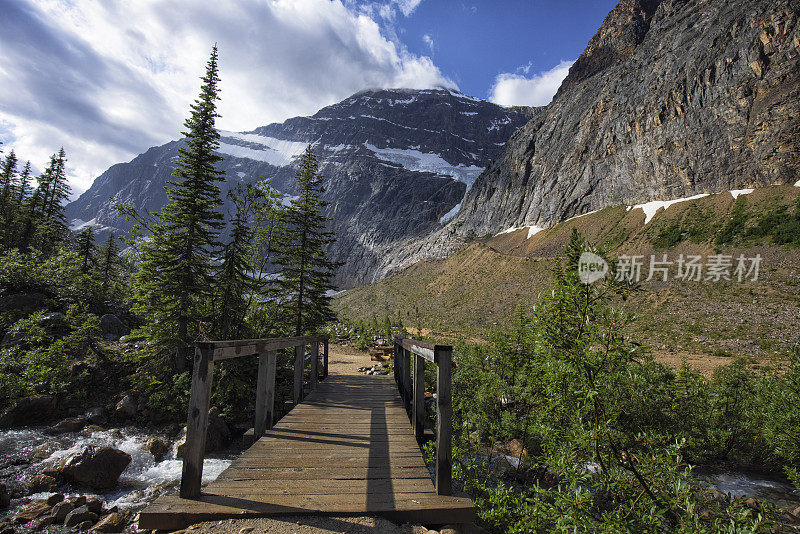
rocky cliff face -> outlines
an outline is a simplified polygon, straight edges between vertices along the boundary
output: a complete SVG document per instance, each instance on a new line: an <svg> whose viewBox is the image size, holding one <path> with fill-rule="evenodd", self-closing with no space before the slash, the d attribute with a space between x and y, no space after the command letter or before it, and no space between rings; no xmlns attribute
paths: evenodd
<svg viewBox="0 0 800 534"><path fill-rule="evenodd" d="M622 0L611 12L571 69L554 100L511 138L501 156L477 180L451 224L428 241L428 255L441 256L451 250L459 238L498 232L510 227L528 225L549 226L570 217L611 205L686 197L699 193L798 182L800 175L800 7L797 0ZM425 255L412 243L401 258L394 258L394 267Z"/></svg>
<svg viewBox="0 0 800 534"><path fill-rule="evenodd" d="M330 252L334 260L345 262L335 281L344 288L372 281L378 264L391 254L397 241L419 238L437 229L454 214L469 187L516 129L525 124L536 111L532 108L505 108L449 90L383 90L361 92L312 116L294 118L244 133L223 132L219 151L226 159L217 166L226 173L227 179L223 193L238 182L269 178L277 189L289 197L294 194L295 160L309 142L313 144L324 179L324 195L338 240ZM127 163L114 165L94 181L92 187L66 209L74 229L90 223L100 230L112 229L123 232L129 229L125 222L114 217L110 198L133 204L139 211L157 211L166 201L164 186L174 168L179 140L147 151Z"/></svg>

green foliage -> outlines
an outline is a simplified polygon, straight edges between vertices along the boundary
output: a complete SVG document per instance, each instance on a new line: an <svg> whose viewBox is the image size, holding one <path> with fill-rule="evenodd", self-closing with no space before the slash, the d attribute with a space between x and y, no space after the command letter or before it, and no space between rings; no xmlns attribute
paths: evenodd
<svg viewBox="0 0 800 534"><path fill-rule="evenodd" d="M665 227L661 228L658 234L652 241L655 248L668 248L673 247L688 239L693 243L704 243L719 230L719 225L714 222L712 212L696 204L691 204L679 220L673 221Z"/></svg>
<svg viewBox="0 0 800 534"><path fill-rule="evenodd" d="M276 262L281 268L281 275L277 284L278 298L287 331L295 335L312 334L336 317L331 308L328 291L333 290L332 279L337 264L329 260L326 249L334 240L333 233L325 229L328 219L320 211L328 204L320 199L322 179L318 172L318 165L310 144L299 161L299 169L295 176L298 183L297 198L293 199L284 214L283 229Z"/></svg>
<svg viewBox="0 0 800 534"><path fill-rule="evenodd" d="M81 263L81 272L85 274L89 272L90 269L96 265L96 260L97 248L94 242L95 237L93 228L92 226L88 226L79 233L76 239L76 247Z"/></svg>
<svg viewBox="0 0 800 534"><path fill-rule="evenodd" d="M726 224L718 235L716 241L716 245L726 245L738 242L756 241L770 238L775 245L800 245L800 194L797 199L793 210L786 206L779 206L761 214L752 214L748 212L745 197L739 197L734 205L730 220Z"/></svg>
<svg viewBox="0 0 800 534"><path fill-rule="evenodd" d="M766 531L769 523L734 500L723 508L706 502L685 464L685 456L712 462L724 459L744 464L755 457L755 439L764 421L758 415L762 402L756 377L741 361L722 369L708 382L686 368L677 374L653 362L640 347L629 342L624 334L631 318L611 308L611 299L632 289L615 283L611 277L589 286L580 282L577 271L578 258L586 250L602 255L574 232L562 264L555 267L553 293L540 299L531 317L520 309L507 327L493 334L488 345L457 347L458 363L454 376L454 424L457 445L455 475L478 505L480 520L494 532L550 532L554 531L671 532ZM517 471L501 478L493 471L485 445L513 439L519 440L526 452ZM793 420L774 427L777 433L788 431Z"/></svg>
<svg viewBox="0 0 800 534"><path fill-rule="evenodd" d="M678 222L673 222L661 229L657 237L652 241L655 248L668 248L673 247L682 242L684 238L680 223Z"/></svg>
<svg viewBox="0 0 800 534"><path fill-rule="evenodd" d="M98 316L87 312L83 306L75 305L69 307L65 317L49 315L46 311L40 311L16 322L8 332L20 341L13 347L0 351L0 405L5 405L19 397L39 393L47 393L60 396L70 402L81 400L86 394L85 388L92 378L86 371L73 372L69 365L78 361L108 361L107 349L102 346Z"/></svg>
<svg viewBox="0 0 800 534"><path fill-rule="evenodd" d="M217 49L215 44L212 50L199 96L191 107L192 112L185 122L186 145L178 148L179 158L167 189L168 202L157 216L157 222L151 228L151 239L142 246L140 270L136 274L135 310L153 321L144 329L150 339L176 351L174 362L176 370L182 371L185 367L190 347L199 334L201 322L208 319L214 279L213 258L218 245L219 231L222 225L222 216L217 210L221 204L219 182L224 180L222 173L216 169L215 163L223 159L214 152L218 145L219 134L215 127L216 105L218 98Z"/></svg>
<svg viewBox="0 0 800 534"><path fill-rule="evenodd" d="M762 442L770 444L772 449L769 453L778 463L782 464L787 475L796 487L800 489L800 476L797 469L800 464L800 344L797 344L789 355L789 367L784 371L776 370L769 374L759 390L761 399L760 408L763 412L764 428Z"/></svg>

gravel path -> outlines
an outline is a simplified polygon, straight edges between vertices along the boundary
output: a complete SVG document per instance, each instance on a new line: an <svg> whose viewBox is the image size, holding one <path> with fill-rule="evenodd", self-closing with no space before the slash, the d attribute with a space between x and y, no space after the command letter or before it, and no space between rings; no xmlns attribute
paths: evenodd
<svg viewBox="0 0 800 534"><path fill-rule="evenodd" d="M180 532L193 533L226 534L252 534L263 533L286 534L349 533L354 534L380 533L385 534L423 534L428 531L423 527L407 525L400 526L384 519L371 517L335 517L313 516L286 516L273 518L233 520L234 519L215 522L200 523Z"/></svg>

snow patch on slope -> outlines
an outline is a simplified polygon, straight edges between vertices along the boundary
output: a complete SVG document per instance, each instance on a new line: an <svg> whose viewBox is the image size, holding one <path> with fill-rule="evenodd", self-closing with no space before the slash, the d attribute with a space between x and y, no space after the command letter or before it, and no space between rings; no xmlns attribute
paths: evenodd
<svg viewBox="0 0 800 534"><path fill-rule="evenodd" d="M462 204L462 202L460 202L457 204L449 211L443 216L439 219L439 223L444 223L448 221L454 217L460 208Z"/></svg>
<svg viewBox="0 0 800 534"><path fill-rule="evenodd" d="M364 146L382 160L401 165L406 169L419 172L430 172L451 177L466 184L468 191L484 168L473 165L467 166L462 164L452 165L437 154L423 152L413 149L380 148L365 142Z"/></svg>
<svg viewBox="0 0 800 534"><path fill-rule="evenodd" d="M666 210L670 206L676 203L697 199L710 195L707 193L700 194L688 197L663 201L653 201L635 205L628 208L628 210L641 208L644 212L645 216L645 220L644 225L648 224L658 210L662 208Z"/></svg>
<svg viewBox="0 0 800 534"><path fill-rule="evenodd" d="M529 239L536 234L546 229L546 228L535 225L525 225L527 226L515 227L511 227L494 235L496 236L521 230L526 229L528 230L526 239Z"/></svg>
<svg viewBox="0 0 800 534"><path fill-rule="evenodd" d="M228 138L246 142L257 147L232 144L220 141L218 152L227 155L260 161L276 166L287 166L306 149L307 143L283 140L271 137L254 134L220 131L222 139Z"/></svg>
<svg viewBox="0 0 800 534"><path fill-rule="evenodd" d="M734 199L741 195L746 195L751 193L755 190L751 188L747 189L730 190L730 193Z"/></svg>

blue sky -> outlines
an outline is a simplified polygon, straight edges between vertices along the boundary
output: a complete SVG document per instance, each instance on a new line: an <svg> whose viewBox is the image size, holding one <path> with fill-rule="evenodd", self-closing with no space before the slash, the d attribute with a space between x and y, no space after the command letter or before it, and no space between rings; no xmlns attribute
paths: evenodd
<svg viewBox="0 0 800 534"><path fill-rule="evenodd" d="M424 0L420 3L409 17L401 17L396 21L399 36L413 52L422 55L430 55L443 74L457 83L462 92L483 98L490 97L495 78L502 73L520 73L527 66L529 76L552 69L562 61L574 61L583 50L606 16L616 3L608 0L574 0L568 3L562 0L530 1L517 0L497 1ZM424 41L426 35L432 39L433 51Z"/></svg>
<svg viewBox="0 0 800 534"><path fill-rule="evenodd" d="M605 0L546 1L378 0L229 0L203 3L196 0L157 0L126 2L99 0L0 0L0 140L4 151L12 150L39 169L63 145L69 157L68 174L75 196L90 186L93 179L114 163L129 160L149 147L178 138L190 103L195 97L212 42L219 43L222 98L218 126L227 130L244 131L299 115L308 115L365 88L448 86L505 105L544 105L552 98L571 63L576 59L615 3Z"/></svg>

